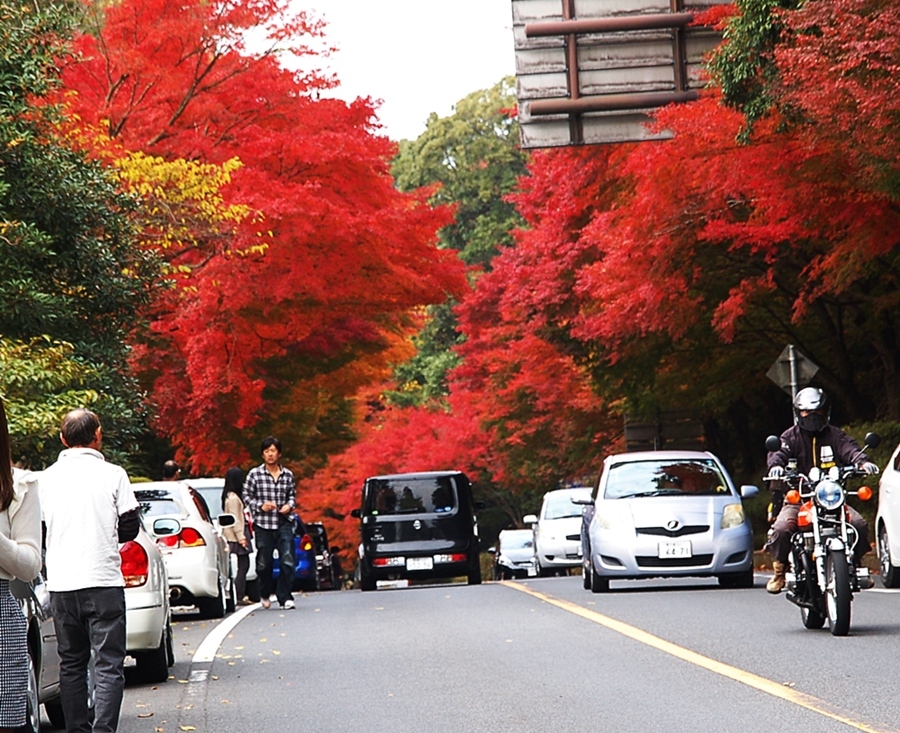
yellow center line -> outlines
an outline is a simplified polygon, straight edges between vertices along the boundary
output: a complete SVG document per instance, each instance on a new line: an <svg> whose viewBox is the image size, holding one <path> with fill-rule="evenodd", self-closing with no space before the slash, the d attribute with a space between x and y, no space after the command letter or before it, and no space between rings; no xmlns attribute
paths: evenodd
<svg viewBox="0 0 900 733"><path fill-rule="evenodd" d="M692 664L842 723L866 733L900 733L897 729L878 727L850 718L847 714L827 702L784 685L707 657L653 635L638 628L570 602L552 597L534 590L530 587L516 582L503 581L503 585L516 589L550 604L612 630L634 640Z"/></svg>

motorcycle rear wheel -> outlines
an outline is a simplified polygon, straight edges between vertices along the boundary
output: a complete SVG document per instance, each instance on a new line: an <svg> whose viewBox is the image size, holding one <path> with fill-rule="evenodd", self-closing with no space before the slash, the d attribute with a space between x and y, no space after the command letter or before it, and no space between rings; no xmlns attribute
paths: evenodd
<svg viewBox="0 0 900 733"><path fill-rule="evenodd" d="M845 552L828 552L826 559L826 589L825 597L829 628L833 636L844 636L849 632L852 600L848 562Z"/></svg>
<svg viewBox="0 0 900 733"><path fill-rule="evenodd" d="M804 607L801 607L801 617L804 627L808 629L820 629L824 626L826 619L824 615L812 609Z"/></svg>

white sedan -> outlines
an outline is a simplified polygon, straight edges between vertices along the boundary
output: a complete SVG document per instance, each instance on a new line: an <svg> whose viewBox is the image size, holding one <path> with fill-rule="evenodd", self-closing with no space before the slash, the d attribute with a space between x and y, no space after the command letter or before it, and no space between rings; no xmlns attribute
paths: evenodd
<svg viewBox="0 0 900 733"><path fill-rule="evenodd" d="M568 574L569 569L581 566L583 561L581 541L582 505L572 503L576 499L590 500L591 494L591 487L575 487L555 490L545 493L539 515L526 515L523 523L532 525L534 536L534 547L537 573L542 576L550 575L555 573Z"/></svg>
<svg viewBox="0 0 900 733"><path fill-rule="evenodd" d="M876 519L877 550L879 559L882 584L887 588L900 587L900 446L898 444L880 478Z"/></svg>
<svg viewBox="0 0 900 733"><path fill-rule="evenodd" d="M203 618L222 618L226 612L234 610L235 602L228 545L217 530L202 498L184 481L136 483L132 486L146 524L152 522L153 535L165 561L170 589L170 601L175 606L195 605ZM178 525L178 529L168 534L161 534L161 519L168 519ZM234 516L222 513L218 518L220 526L228 526L234 523Z"/></svg>
<svg viewBox="0 0 900 733"><path fill-rule="evenodd" d="M142 527L135 539L122 544L119 549L122 571L125 582L126 622L126 652L135 660L138 676L145 682L164 682L168 676L168 670L175 662L168 579L164 560L155 542Z"/></svg>

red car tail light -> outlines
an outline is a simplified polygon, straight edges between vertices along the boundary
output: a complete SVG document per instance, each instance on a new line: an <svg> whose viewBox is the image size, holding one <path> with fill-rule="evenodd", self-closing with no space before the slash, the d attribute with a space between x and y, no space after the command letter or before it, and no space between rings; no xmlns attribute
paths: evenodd
<svg viewBox="0 0 900 733"><path fill-rule="evenodd" d="M188 527L183 529L179 534L160 537L157 540L157 544L163 547L170 548L180 548L205 546L206 543L202 536L197 530Z"/></svg>
<svg viewBox="0 0 900 733"><path fill-rule="evenodd" d="M311 539L310 535L306 534L302 537L300 544L302 550L309 553L313 548L313 543Z"/></svg>
<svg viewBox="0 0 900 733"><path fill-rule="evenodd" d="M145 549L138 543L134 541L128 541L122 545L119 551L121 559L121 568L125 583L125 587L134 587L143 585L147 582L149 573L149 558Z"/></svg>

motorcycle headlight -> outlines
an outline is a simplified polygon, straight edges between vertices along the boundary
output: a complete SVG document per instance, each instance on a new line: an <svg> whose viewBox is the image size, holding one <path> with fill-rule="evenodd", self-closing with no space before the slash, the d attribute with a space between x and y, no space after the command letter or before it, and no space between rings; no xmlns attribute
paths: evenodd
<svg viewBox="0 0 900 733"><path fill-rule="evenodd" d="M744 510L742 504L732 504L725 506L721 521L721 528L725 529L737 527L743 524L745 520Z"/></svg>
<svg viewBox="0 0 900 733"><path fill-rule="evenodd" d="M832 480L826 479L818 483L815 490L815 499L817 504L824 509L829 510L834 510L840 507L844 502L845 496L844 491L840 484Z"/></svg>

